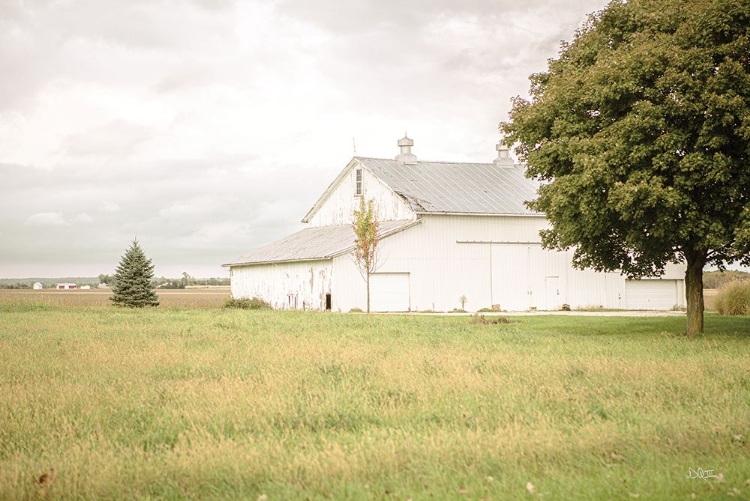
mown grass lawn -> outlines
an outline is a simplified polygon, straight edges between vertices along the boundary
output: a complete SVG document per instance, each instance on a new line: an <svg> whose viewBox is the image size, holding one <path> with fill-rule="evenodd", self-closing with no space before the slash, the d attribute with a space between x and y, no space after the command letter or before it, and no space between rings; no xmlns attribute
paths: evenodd
<svg viewBox="0 0 750 501"><path fill-rule="evenodd" d="M707 334L695 340L684 339L685 318L614 318L567 316L519 317L509 324L473 325L467 317L398 316L184 309L126 310L112 307L68 308L52 305L0 304L0 499L478 499L750 499L750 318L706 317ZM690 469L713 470L714 478L686 478ZM39 487L37 480L46 472L51 480Z"/></svg>

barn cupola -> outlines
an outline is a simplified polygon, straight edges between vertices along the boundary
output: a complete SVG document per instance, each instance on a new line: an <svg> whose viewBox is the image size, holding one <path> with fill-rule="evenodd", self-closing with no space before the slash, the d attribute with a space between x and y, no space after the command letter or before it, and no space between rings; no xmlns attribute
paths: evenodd
<svg viewBox="0 0 750 501"><path fill-rule="evenodd" d="M498 153L498 157L494 160L493 164L498 167L507 168L514 168L514 163L513 159L509 156L509 150L502 138L496 145L496 149Z"/></svg>
<svg viewBox="0 0 750 501"><path fill-rule="evenodd" d="M411 165L417 164L417 159L415 155L411 153L411 148L414 144L414 141L408 137L405 132L405 135L402 139L398 140L398 145L400 149L400 153L394 158L398 161L404 164Z"/></svg>

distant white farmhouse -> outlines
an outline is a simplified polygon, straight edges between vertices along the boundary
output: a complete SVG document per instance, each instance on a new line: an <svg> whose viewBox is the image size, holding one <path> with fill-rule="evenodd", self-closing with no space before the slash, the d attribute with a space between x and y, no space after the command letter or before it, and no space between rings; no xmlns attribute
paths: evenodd
<svg viewBox="0 0 750 501"><path fill-rule="evenodd" d="M34 291L35 290L40 290L44 289L44 287L42 283L40 282L35 282L32 287Z"/></svg>
<svg viewBox="0 0 750 501"><path fill-rule="evenodd" d="M466 298L465 308L470 311L491 308L512 311L560 309L565 303L572 308L595 307L626 309L668 309L685 306L684 267L670 266L660 279L628 280L620 274L575 270L571 265L572 253L543 250L538 231L549 227L544 214L531 212L523 203L536 197L537 183L524 177L524 166L515 164L502 143L497 144L498 158L491 163L420 162L411 151L414 142L406 136L397 142L402 151L394 160L354 157L302 219L309 227L222 265L230 269L232 297L261 297L278 309L347 310L366 307L366 285L354 263L353 211L359 207L360 197L375 200L383 238L380 244L381 266L371 278L371 310L376 311L448 311L461 307L462 295Z"/></svg>
<svg viewBox="0 0 750 501"><path fill-rule="evenodd" d="M56 283L55 286L56 290L73 290L77 288L77 285L74 283Z"/></svg>

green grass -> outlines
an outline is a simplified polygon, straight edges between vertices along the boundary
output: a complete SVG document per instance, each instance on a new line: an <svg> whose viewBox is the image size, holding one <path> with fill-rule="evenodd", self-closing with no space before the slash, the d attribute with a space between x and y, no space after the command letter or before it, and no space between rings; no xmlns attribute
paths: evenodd
<svg viewBox="0 0 750 501"><path fill-rule="evenodd" d="M685 318L630 318L555 316L518 317L510 324L476 325L466 317L351 315L233 310L70 308L48 305L0 305L0 499L260 499L276 500L299 499L692 499L750 498L750 317L706 316L706 335L693 340L684 339ZM689 468L713 469L724 481L685 478ZM34 481L51 467L57 470L55 481L41 488Z"/></svg>

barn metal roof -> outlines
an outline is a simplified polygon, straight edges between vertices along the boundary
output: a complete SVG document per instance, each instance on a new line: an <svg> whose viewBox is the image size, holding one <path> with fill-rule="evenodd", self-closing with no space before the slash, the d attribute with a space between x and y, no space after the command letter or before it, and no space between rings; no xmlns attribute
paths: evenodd
<svg viewBox="0 0 750 501"><path fill-rule="evenodd" d="M243 255L232 261L221 266L232 266L295 261L329 259L353 250L354 246L354 233L351 225L337 225L321 227L307 228ZM381 238L385 238L421 222L417 220L399 221L380 221L380 228Z"/></svg>
<svg viewBox="0 0 750 501"><path fill-rule="evenodd" d="M403 197L416 213L486 214L509 215L542 215L527 208L523 202L536 198L538 183L525 177L523 166L501 167L491 163L463 163L419 161L414 164L405 164L396 160L356 157L359 162L396 192Z"/></svg>

